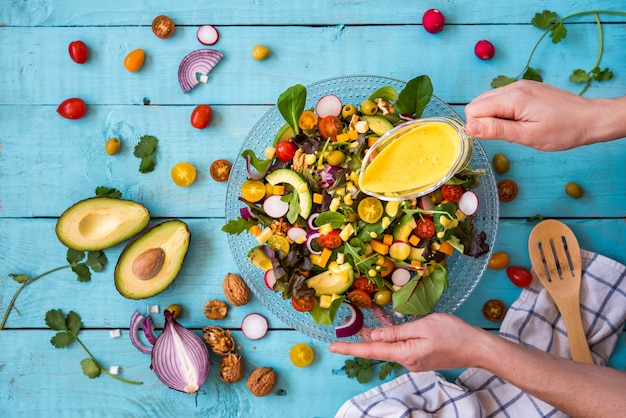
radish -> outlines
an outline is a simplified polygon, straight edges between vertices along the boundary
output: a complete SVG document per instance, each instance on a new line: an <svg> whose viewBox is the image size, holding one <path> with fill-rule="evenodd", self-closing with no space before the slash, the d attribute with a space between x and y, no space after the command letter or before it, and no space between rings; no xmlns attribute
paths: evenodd
<svg viewBox="0 0 626 418"><path fill-rule="evenodd" d="M307 232L305 229L298 227L291 227L287 232L287 236L293 241L298 244L301 244L305 242L307 237Z"/></svg>
<svg viewBox="0 0 626 418"><path fill-rule="evenodd" d="M276 282L275 274L273 269L270 269L265 272L264 277L264 281L267 287L272 291Z"/></svg>
<svg viewBox="0 0 626 418"><path fill-rule="evenodd" d="M460 211L464 214L468 216L472 215L476 212L478 208L479 202L478 196L472 191L466 191L461 197L458 203L458 207Z"/></svg>
<svg viewBox="0 0 626 418"><path fill-rule="evenodd" d="M273 218L277 219L287 214L289 207L289 203L282 200L282 196L274 195L267 198L266 199L263 204L263 208L267 215Z"/></svg>
<svg viewBox="0 0 626 418"><path fill-rule="evenodd" d="M319 99L316 105L316 112L319 118L323 118L327 116L337 116L341 114L342 108L342 102L336 95L332 94L327 94Z"/></svg>
<svg viewBox="0 0 626 418"><path fill-rule="evenodd" d="M197 34L197 38L200 43L204 45L212 45L216 44L219 39L219 33L215 27L211 25L203 25L198 29Z"/></svg>
<svg viewBox="0 0 626 418"><path fill-rule="evenodd" d="M259 314L255 313L247 314L242 321L241 328L243 333L245 337L251 340L257 340L265 336L268 330L269 326L266 318Z"/></svg>
<svg viewBox="0 0 626 418"><path fill-rule="evenodd" d="M443 14L439 10L435 9L428 9L423 15L422 22L424 29L428 32L432 34L442 31L445 23L445 19Z"/></svg>
<svg viewBox="0 0 626 418"><path fill-rule="evenodd" d="M495 52L495 48L492 43L487 40L481 40L476 43L474 50L476 56L482 60L488 60L494 57Z"/></svg>
<svg viewBox="0 0 626 418"><path fill-rule="evenodd" d="M335 328L335 333L338 338L342 338L351 336L357 333L362 328L364 320L363 313L359 309L351 304L346 302L345 305L351 311L351 315L346 323Z"/></svg>
<svg viewBox="0 0 626 418"><path fill-rule="evenodd" d="M420 208L424 210L433 210L435 206L429 195L426 195L421 197L418 203Z"/></svg>
<svg viewBox="0 0 626 418"><path fill-rule="evenodd" d="M399 286L403 286L409 282L411 278L411 276L410 272L406 269L402 268L398 268L396 269L395 269L391 276L391 279L394 285Z"/></svg>

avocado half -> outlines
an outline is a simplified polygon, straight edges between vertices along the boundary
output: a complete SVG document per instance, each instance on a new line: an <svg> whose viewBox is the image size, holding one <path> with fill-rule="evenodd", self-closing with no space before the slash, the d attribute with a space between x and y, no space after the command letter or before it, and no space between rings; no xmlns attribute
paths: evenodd
<svg viewBox="0 0 626 418"><path fill-rule="evenodd" d="M182 267L189 246L191 234L186 223L178 219L164 222L153 227L129 242L120 255L114 273L115 286L121 295L129 299L143 299L151 297L165 290L174 280Z"/></svg>
<svg viewBox="0 0 626 418"><path fill-rule="evenodd" d="M143 230L150 220L150 214L144 206L134 201L107 197L92 197L78 202L65 210L58 220L56 226L56 234L61 243L72 249L82 251L97 251L106 249L130 238Z"/></svg>

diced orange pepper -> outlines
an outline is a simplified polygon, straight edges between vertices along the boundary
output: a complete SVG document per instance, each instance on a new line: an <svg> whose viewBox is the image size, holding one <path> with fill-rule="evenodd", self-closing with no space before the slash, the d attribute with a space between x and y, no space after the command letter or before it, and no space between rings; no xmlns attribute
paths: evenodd
<svg viewBox="0 0 626 418"><path fill-rule="evenodd" d="M376 136L371 136L369 137L368 138L368 147L370 147L380 138Z"/></svg>
<svg viewBox="0 0 626 418"><path fill-rule="evenodd" d="M318 123L318 119L314 112L310 110L305 110L300 116L298 121L298 125L301 129L306 130L310 130L314 128Z"/></svg>
<svg viewBox="0 0 626 418"><path fill-rule="evenodd" d="M260 226L258 225L254 225L250 227L249 232L249 233L253 235L257 235L260 234L261 230Z"/></svg>
<svg viewBox="0 0 626 418"><path fill-rule="evenodd" d="M393 235L389 234L384 234L383 237L383 241L382 239L383 244L390 246L393 242Z"/></svg>
<svg viewBox="0 0 626 418"><path fill-rule="evenodd" d="M378 253L384 255L388 253L389 249L389 245L387 245L380 241L376 240L372 240L371 239L370 244L371 245L373 250Z"/></svg>
<svg viewBox="0 0 626 418"><path fill-rule="evenodd" d="M349 141L349 136L347 133L344 133L336 135L336 141L339 142L345 142Z"/></svg>
<svg viewBox="0 0 626 418"><path fill-rule="evenodd" d="M410 244L415 247L416 246L419 244L420 240L420 238L413 234L411 234L411 236L409 238L409 244Z"/></svg>
<svg viewBox="0 0 626 418"><path fill-rule="evenodd" d="M410 264L414 266L419 267L422 265L421 261L417 260L411 260Z"/></svg>
<svg viewBox="0 0 626 418"><path fill-rule="evenodd" d="M313 196L313 202L317 204L322 204L323 202L323 195L318 193L314 193Z"/></svg>
<svg viewBox="0 0 626 418"><path fill-rule="evenodd" d="M358 132L355 130L351 130L347 132L348 138L350 140L356 140L358 137Z"/></svg>
<svg viewBox="0 0 626 418"><path fill-rule="evenodd" d="M393 260L387 257L381 256L379 256L375 264L381 267L380 273L382 277L386 277L390 275L395 269L395 264Z"/></svg>
<svg viewBox="0 0 626 418"><path fill-rule="evenodd" d="M274 185L272 189L272 194L275 195L284 195L285 191L285 186L283 185Z"/></svg>
<svg viewBox="0 0 626 418"><path fill-rule="evenodd" d="M332 250L325 248L324 248L321 253L319 259L318 259L316 264L321 267L325 267L327 264L332 254Z"/></svg>
<svg viewBox="0 0 626 418"><path fill-rule="evenodd" d="M454 248L453 247L450 243L446 242L442 242L438 250L438 251L443 253L449 256L452 256L454 252Z"/></svg>

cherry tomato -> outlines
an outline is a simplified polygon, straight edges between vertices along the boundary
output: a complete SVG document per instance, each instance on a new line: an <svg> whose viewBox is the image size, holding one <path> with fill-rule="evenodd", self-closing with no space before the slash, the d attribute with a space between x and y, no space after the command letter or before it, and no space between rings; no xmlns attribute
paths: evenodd
<svg viewBox="0 0 626 418"><path fill-rule="evenodd" d="M508 179L505 179L498 182L497 185L498 190L499 200L503 202L509 202L515 199L518 193L518 188L517 184L513 181Z"/></svg>
<svg viewBox="0 0 626 418"><path fill-rule="evenodd" d="M504 317L506 312L506 308L503 302L495 299L492 299L485 302L482 309L483 315L486 319L495 322L501 321Z"/></svg>
<svg viewBox="0 0 626 418"><path fill-rule="evenodd" d="M210 174L213 179L218 182L224 182L228 180L232 166L232 164L228 160L220 159L213 162L210 167Z"/></svg>
<svg viewBox="0 0 626 418"><path fill-rule="evenodd" d="M173 21L167 16L163 15L158 15L160 16L155 17L152 23L152 30L155 35L161 39L165 39L171 37L174 33L175 29L175 25Z"/></svg>
<svg viewBox="0 0 626 418"><path fill-rule="evenodd" d="M488 263L488 268L493 269L503 269L507 267L509 263L509 258L507 253L503 252L496 252L492 254L492 255Z"/></svg>
<svg viewBox="0 0 626 418"><path fill-rule="evenodd" d="M292 297L291 302L292 300L292 305L295 310L299 312L307 312L314 308L315 302L314 298L308 298L310 299Z"/></svg>
<svg viewBox="0 0 626 418"><path fill-rule="evenodd" d="M429 238L435 235L436 229L433 220L429 218L421 218L416 221L417 226L414 230L415 235L420 238L425 239Z"/></svg>
<svg viewBox="0 0 626 418"><path fill-rule="evenodd" d="M369 295L376 293L377 289L376 285L371 281L365 277L359 277L354 280L354 281L352 285L352 289L360 289L366 291Z"/></svg>
<svg viewBox="0 0 626 418"><path fill-rule="evenodd" d="M444 184L441 188L442 194L444 199L452 203L456 203L460 201L462 195L463 195L464 191L462 186L457 184L452 185Z"/></svg>
<svg viewBox="0 0 626 418"><path fill-rule="evenodd" d="M68 47L68 51L70 56L73 61L79 64L83 64L88 61L89 54L89 50L87 46L83 41L78 40L70 43Z"/></svg>
<svg viewBox="0 0 626 418"><path fill-rule="evenodd" d="M321 119L318 124L318 127L320 135L324 140L329 139L334 142L336 140L336 136L341 133L343 129L343 125L341 121L337 116L330 115Z"/></svg>
<svg viewBox="0 0 626 418"><path fill-rule="evenodd" d="M80 119L85 115L86 111L86 104L82 99L78 98L70 98L65 100L58 106L57 110L58 114L65 118L70 119Z"/></svg>
<svg viewBox="0 0 626 418"><path fill-rule="evenodd" d="M531 272L527 269L522 267L516 266L511 266L507 268L507 275L510 280L518 287L523 288L527 287L531 284L532 280L532 276Z"/></svg>
<svg viewBox="0 0 626 418"><path fill-rule="evenodd" d="M316 126L318 122L318 118L313 111L309 110L305 110L300 116L298 121L298 125L301 129L306 130L311 130Z"/></svg>
<svg viewBox="0 0 626 418"><path fill-rule="evenodd" d="M173 166L171 170L171 178L175 184L181 187L186 187L191 185L195 181L196 177L196 168L191 164L187 162L180 162Z"/></svg>
<svg viewBox="0 0 626 418"><path fill-rule="evenodd" d="M191 125L198 129L205 129L211 123L213 115L212 108L207 104L200 104L193 109L191 116Z"/></svg>
<svg viewBox="0 0 626 418"><path fill-rule="evenodd" d="M382 306L391 303L392 299L392 292L388 289L384 289L377 291L374 295L374 302L378 305Z"/></svg>
<svg viewBox="0 0 626 418"><path fill-rule="evenodd" d="M343 244L343 241L339 234L339 230L331 230L329 233L320 235L317 240L319 246L323 248L332 249L330 250L337 248Z"/></svg>
<svg viewBox="0 0 626 418"><path fill-rule="evenodd" d="M281 141L276 146L276 156L279 160L283 162L287 162L291 160L294 156L296 152L297 148L293 142L289 141Z"/></svg>
<svg viewBox="0 0 626 418"><path fill-rule="evenodd" d="M130 72L136 72L140 70L143 65L145 58L145 53L143 49L135 49L128 54L125 58L123 63L125 68Z"/></svg>
<svg viewBox="0 0 626 418"><path fill-rule="evenodd" d="M361 289L356 289L351 291L347 294L347 298L351 303L360 308L366 308L364 309L370 308L372 303L371 296L365 291Z"/></svg>
<svg viewBox="0 0 626 418"><path fill-rule="evenodd" d="M373 197L366 197L360 201L357 207L357 212L359 216L364 222L369 223L375 223L382 217L384 210L383 205L381 201Z"/></svg>
<svg viewBox="0 0 626 418"><path fill-rule="evenodd" d="M308 345L304 343L298 343L291 348L290 353L290 357L291 361L295 366L300 367L305 367L309 365L313 362L314 358L314 352L312 348Z"/></svg>

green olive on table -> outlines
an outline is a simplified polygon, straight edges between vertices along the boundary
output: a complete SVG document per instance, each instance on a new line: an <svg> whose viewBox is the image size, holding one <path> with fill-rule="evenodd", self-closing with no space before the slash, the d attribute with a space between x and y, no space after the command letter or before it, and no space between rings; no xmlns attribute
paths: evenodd
<svg viewBox="0 0 626 418"><path fill-rule="evenodd" d="M367 99L361 103L361 112L366 115L373 115L377 113L378 109L378 107L374 101Z"/></svg>
<svg viewBox="0 0 626 418"><path fill-rule="evenodd" d="M568 182L565 186L565 190L567 194L571 197L575 199L581 198L584 192L582 186L581 187L578 183L572 182Z"/></svg>
<svg viewBox="0 0 626 418"><path fill-rule="evenodd" d="M121 143L119 139L117 138L111 138L106 141L105 146L105 152L110 155L114 155L118 153L119 152L121 147Z"/></svg>
<svg viewBox="0 0 626 418"><path fill-rule="evenodd" d="M496 172L500 174L506 173L509 169L510 168L510 164L508 159L505 155L501 153L498 153L493 156L492 164L493 162L493 167Z"/></svg>

